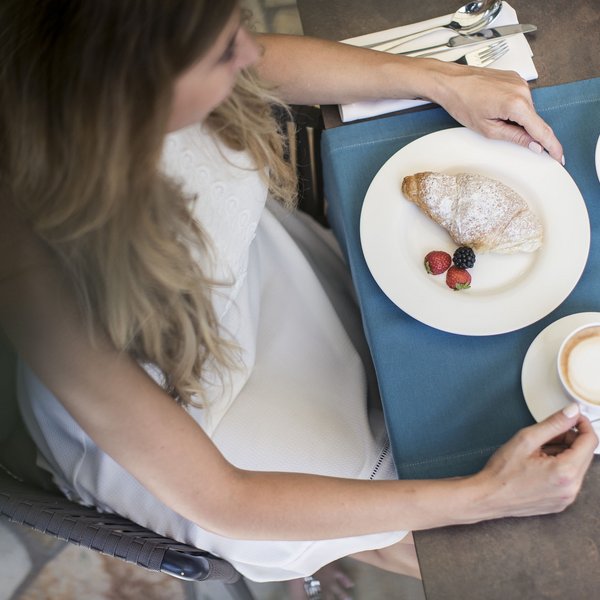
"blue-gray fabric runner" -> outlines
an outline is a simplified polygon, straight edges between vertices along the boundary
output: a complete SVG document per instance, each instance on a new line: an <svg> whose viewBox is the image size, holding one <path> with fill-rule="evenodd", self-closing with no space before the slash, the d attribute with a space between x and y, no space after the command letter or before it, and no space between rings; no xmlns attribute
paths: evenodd
<svg viewBox="0 0 600 600"><path fill-rule="evenodd" d="M348 260L360 303L366 333L374 360L395 460L400 478L427 478L468 474L480 469L493 451L521 427L533 423L522 394L520 380L522 361L530 344L541 330L557 319L572 313L600 310L600 186L594 166L594 150L600 131L600 78L533 90L534 102L539 113L553 128L564 147L567 169L577 184L586 202L592 231L589 259L582 277L575 289L558 308L541 320L521 330L501 335L477 337L448 334L424 325L407 315L386 297L372 278L364 260L359 237L359 222L362 203L370 182L387 159L403 146L424 135L458 125L442 108L402 114L324 131L322 145L325 192L329 205L329 219Z"/></svg>

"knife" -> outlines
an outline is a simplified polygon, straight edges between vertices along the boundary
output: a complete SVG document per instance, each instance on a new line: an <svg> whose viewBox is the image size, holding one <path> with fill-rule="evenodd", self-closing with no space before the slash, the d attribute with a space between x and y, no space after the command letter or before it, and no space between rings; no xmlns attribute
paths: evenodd
<svg viewBox="0 0 600 600"><path fill-rule="evenodd" d="M452 37L445 43L422 48L403 51L395 54L412 55L416 55L413 53L418 53L432 51L438 51L441 49L450 49L458 47L477 44L488 41L492 39L536 31L537 26L529 24L517 24L511 25L500 26L493 28L485 29L473 34L465 35L457 35ZM387 49L388 52L403 44L399 43L398 45Z"/></svg>

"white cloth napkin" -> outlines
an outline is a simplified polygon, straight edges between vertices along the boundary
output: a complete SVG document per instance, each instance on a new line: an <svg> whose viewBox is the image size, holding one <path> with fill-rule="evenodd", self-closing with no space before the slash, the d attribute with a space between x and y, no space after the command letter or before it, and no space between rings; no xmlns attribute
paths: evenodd
<svg viewBox="0 0 600 600"><path fill-rule="evenodd" d="M517 71L527 81L537 79L538 75L532 59L532 51L523 33L505 38L509 46L509 50L506 54L491 65L492 68ZM339 109L342 121L347 122L401 110L430 103L427 100L386 99L384 100L368 101L339 105ZM394 28L348 39L342 42L357 46L368 44L382 43L391 38L397 37L415 32L425 28L449 23L451 15L447 15L418 23ZM445 42L457 33L448 30L435 32L419 38L397 49L401 51L432 45ZM516 11L505 1L499 14L490 26L509 25L518 23ZM452 61L471 51L491 43L487 41L479 45L475 45L444 51L434 57L446 61Z"/></svg>

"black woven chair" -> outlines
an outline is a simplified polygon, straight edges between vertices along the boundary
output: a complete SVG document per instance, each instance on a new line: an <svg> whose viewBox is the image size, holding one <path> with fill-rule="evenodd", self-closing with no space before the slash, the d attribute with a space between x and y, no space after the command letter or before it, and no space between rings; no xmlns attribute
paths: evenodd
<svg viewBox="0 0 600 600"><path fill-rule="evenodd" d="M244 579L230 563L202 550L162 536L118 515L103 513L70 501L54 487L46 473L35 467L35 447L21 420L16 401L14 374L15 356L0 331L0 515L12 522L30 527L47 535L121 559L149 570L162 572L190 582L220 581L235 600L252 600L253 596Z"/></svg>
<svg viewBox="0 0 600 600"><path fill-rule="evenodd" d="M298 179L298 208L312 217L323 226L329 227L326 214L326 203L324 197L320 147L321 133L323 129L323 124L320 107L293 105L289 114L276 110L276 116L287 139L288 145L288 159L295 169Z"/></svg>

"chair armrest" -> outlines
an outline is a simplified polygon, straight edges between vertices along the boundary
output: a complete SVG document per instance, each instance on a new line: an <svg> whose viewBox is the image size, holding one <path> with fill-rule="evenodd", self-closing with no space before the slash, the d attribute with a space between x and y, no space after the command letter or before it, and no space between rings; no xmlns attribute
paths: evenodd
<svg viewBox="0 0 600 600"><path fill-rule="evenodd" d="M196 550L184 552L174 548L169 548L165 552L160 569L162 572L184 580L193 581L218 580L229 584L237 582L241 576L230 563L207 553Z"/></svg>
<svg viewBox="0 0 600 600"><path fill-rule="evenodd" d="M69 500L60 493L38 489L31 485L17 480L0 470L0 514L13 522L27 526L65 541L116 557L153 571L160 571L181 579L198 581L215 580L231 583L238 581L241 576L228 562L192 546L160 535L118 515L102 513L91 507L83 506Z"/></svg>

